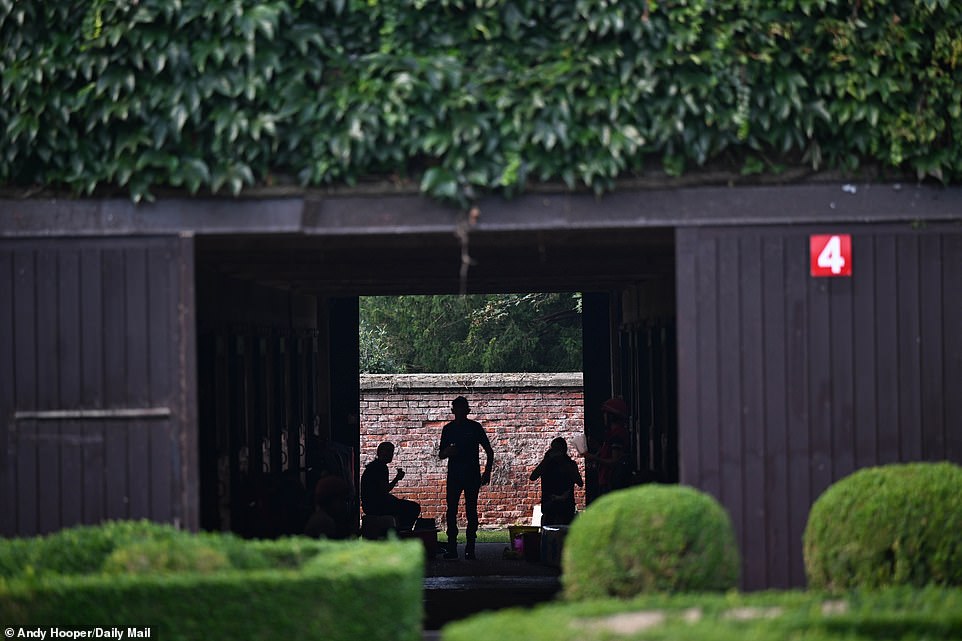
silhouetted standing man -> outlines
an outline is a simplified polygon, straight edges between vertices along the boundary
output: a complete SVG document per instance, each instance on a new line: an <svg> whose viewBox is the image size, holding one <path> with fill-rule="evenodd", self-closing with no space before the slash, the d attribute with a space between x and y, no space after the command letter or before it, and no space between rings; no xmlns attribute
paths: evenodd
<svg viewBox="0 0 962 641"><path fill-rule="evenodd" d="M480 487L490 482L494 453L487 435L480 423L467 418L470 408L466 397L458 396L452 403L452 409L455 419L443 426L439 448L439 458L448 460L446 485L447 533L447 546L444 558L457 560L458 511L461 493L464 494L467 525L465 555L466 560L475 560L475 545L479 521L477 504ZM480 471L479 447L485 451L487 457L484 472Z"/></svg>

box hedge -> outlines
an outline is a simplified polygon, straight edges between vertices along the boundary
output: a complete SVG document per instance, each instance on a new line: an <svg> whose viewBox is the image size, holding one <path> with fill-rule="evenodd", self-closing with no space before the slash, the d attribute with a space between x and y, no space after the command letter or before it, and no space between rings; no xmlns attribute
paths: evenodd
<svg viewBox="0 0 962 641"><path fill-rule="evenodd" d="M442 629L442 641L785 641L867 641L871 640L928 641L947 641L962 638L962 590L933 587L921 590L902 587L875 592L854 592L841 596L803 591L742 593L645 594L630 600L611 599L549 604L530 609L513 608L494 613L485 613L449 624Z"/></svg>
<svg viewBox="0 0 962 641"><path fill-rule="evenodd" d="M832 485L813 504L803 537L806 574L811 587L838 590L860 587L869 588L904 584L918 586L929 584L962 586L962 467L949 463L909 463L867 468L858 471Z"/></svg>
<svg viewBox="0 0 962 641"><path fill-rule="evenodd" d="M228 638L234 640L274 638L321 639L327 641L363 639L420 640L422 616L423 548L418 542L341 542L293 538L274 541L245 541L229 535L183 533L167 526L138 522L118 522L96 527L71 528L42 538L0 540L0 619L6 626L79 628L110 627L150 627L153 639L197 639Z"/></svg>
<svg viewBox="0 0 962 641"><path fill-rule="evenodd" d="M630 597L643 592L660 591L723 590L736 587L739 578L740 560L732 526L727 513L711 496L689 487L673 485L643 485L607 494L594 502L572 522L565 542L562 561L564 595L571 600L609 596Z"/></svg>

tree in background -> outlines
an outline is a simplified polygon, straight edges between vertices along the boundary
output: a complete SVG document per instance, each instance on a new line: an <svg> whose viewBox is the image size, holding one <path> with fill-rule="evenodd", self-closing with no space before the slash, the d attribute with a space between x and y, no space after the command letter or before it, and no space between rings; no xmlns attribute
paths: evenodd
<svg viewBox="0 0 962 641"><path fill-rule="evenodd" d="M568 293L529 293L500 295L367 297L360 301L360 368L363 373L468 372L552 372L581 370L581 295Z"/></svg>

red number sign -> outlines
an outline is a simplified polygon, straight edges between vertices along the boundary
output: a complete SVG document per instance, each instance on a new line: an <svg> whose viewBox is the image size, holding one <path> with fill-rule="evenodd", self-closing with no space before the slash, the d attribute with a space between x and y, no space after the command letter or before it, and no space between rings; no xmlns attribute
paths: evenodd
<svg viewBox="0 0 962 641"><path fill-rule="evenodd" d="M847 234L836 234L834 235L811 235L810 240L810 267L812 277L818 277L852 276L852 259L851 236Z"/></svg>

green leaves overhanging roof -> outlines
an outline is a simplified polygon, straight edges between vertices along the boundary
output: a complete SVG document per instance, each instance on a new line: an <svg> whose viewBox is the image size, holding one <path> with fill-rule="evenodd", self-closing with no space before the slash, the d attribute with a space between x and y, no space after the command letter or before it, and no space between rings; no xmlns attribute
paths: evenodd
<svg viewBox="0 0 962 641"><path fill-rule="evenodd" d="M567 0L299 0L267 2L229 0L0 0L0 184L10 187L65 187L84 195L119 188L137 201L164 187L238 194L248 187L282 184L313 186L350 184L368 179L415 180L427 194L467 205L483 191L500 190L510 195L535 182L556 181L601 192L654 164L673 176L721 161L745 174L776 173L788 165L851 170L863 165L955 183L962 175L962 3L946 0Z"/></svg>

